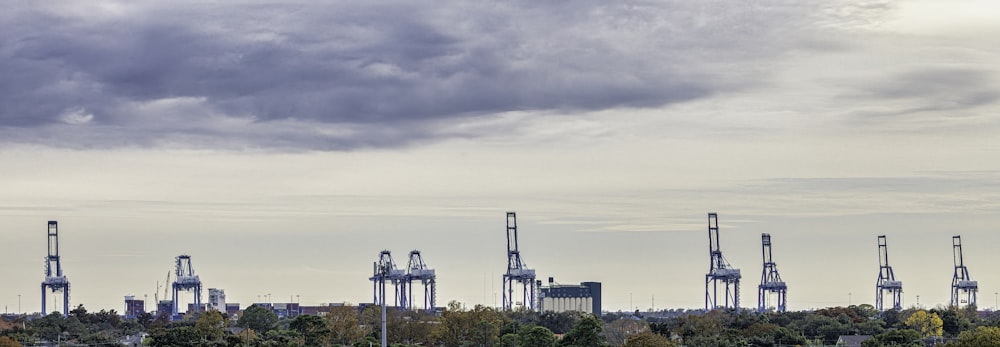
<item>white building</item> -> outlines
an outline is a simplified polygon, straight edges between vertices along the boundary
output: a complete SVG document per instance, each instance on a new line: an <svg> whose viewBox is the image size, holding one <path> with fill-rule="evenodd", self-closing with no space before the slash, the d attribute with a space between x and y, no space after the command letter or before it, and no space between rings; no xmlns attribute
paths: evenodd
<svg viewBox="0 0 1000 347"><path fill-rule="evenodd" d="M208 291L208 308L213 309L220 312L226 313L227 311L225 293L223 289L209 288Z"/></svg>

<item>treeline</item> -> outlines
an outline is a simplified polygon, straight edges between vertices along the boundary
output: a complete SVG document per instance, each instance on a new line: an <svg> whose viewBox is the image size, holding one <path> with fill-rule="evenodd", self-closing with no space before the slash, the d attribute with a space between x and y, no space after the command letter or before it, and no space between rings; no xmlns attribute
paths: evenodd
<svg viewBox="0 0 1000 347"><path fill-rule="evenodd" d="M686 314L664 319L647 318L650 331L663 336L671 336L673 340L687 346L832 346L836 345L840 336L849 335L868 335L873 337L862 344L866 347L891 346L922 346L931 345L961 347L974 346L1000 346L1000 315L993 314L981 319L974 307L964 309L940 307L927 310L921 309L893 310L879 312L870 305L855 305L848 307L835 307L811 311L757 314L747 310L739 311L714 311L702 314Z"/></svg>
<svg viewBox="0 0 1000 347"><path fill-rule="evenodd" d="M979 316L974 309L939 308L879 312L869 305L829 308L812 311L758 314L747 310L675 313L668 316L636 313L606 314L600 318L587 314L520 311L506 312L483 306L469 308L452 301L441 314L389 310L386 321L388 342L397 347L422 346L463 347L467 346L514 347L622 346L635 347L708 346L833 346L842 335L871 335L863 346L922 346L934 344L953 347L1000 346L1000 315ZM137 343L156 346L378 346L381 333L381 313L378 307L333 307L323 316L302 316L282 320L267 307L250 306L235 321L216 311L195 313L173 322L146 314L136 319L121 319L114 310L91 313L79 305L67 318L56 313L26 321L15 321L0 332L0 347L57 342L70 346L107 346ZM126 339L147 332L145 339Z"/></svg>

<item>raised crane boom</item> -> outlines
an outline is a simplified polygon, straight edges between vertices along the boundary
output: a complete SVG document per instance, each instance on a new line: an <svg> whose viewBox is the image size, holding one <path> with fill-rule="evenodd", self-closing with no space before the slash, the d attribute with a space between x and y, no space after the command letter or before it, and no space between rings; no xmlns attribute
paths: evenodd
<svg viewBox="0 0 1000 347"><path fill-rule="evenodd" d="M181 291L193 291L193 299L192 306L195 311L202 311L202 306L201 299L202 283L194 271L190 255L180 255L175 258L175 269L174 273L175 277L174 281L171 285L172 289L172 315L176 317L179 313L179 296Z"/></svg>
<svg viewBox="0 0 1000 347"><path fill-rule="evenodd" d="M373 276L368 279L373 281L373 295L375 305L383 305L387 304L385 294L385 282L388 281L393 285L395 294L395 301L393 304L400 308L404 308L408 307L406 296L406 285L405 287L406 273L402 270L397 268L390 251L384 250L380 252L378 261L373 263Z"/></svg>
<svg viewBox="0 0 1000 347"><path fill-rule="evenodd" d="M889 293L892 301L892 309L899 311L902 307L901 299L902 295L902 282L896 280L892 267L888 263L886 235L879 235L877 239L878 243L880 268L879 275L876 286L876 309L880 311L884 311L883 297L884 293Z"/></svg>
<svg viewBox="0 0 1000 347"><path fill-rule="evenodd" d="M786 283L782 281L775 264L772 259L771 240L770 234L762 233L762 248L763 268L761 278L761 283L758 288L758 312L765 312L770 309L768 302L769 294L777 294L776 310L783 313L786 309L786 303L787 287Z"/></svg>
<svg viewBox="0 0 1000 347"><path fill-rule="evenodd" d="M961 237L957 235L952 237L953 243L953 260L955 268L951 286L951 306L958 307L964 304L971 306L976 306L978 287L978 282L971 279L969 272L964 263L962 250Z"/></svg>
<svg viewBox="0 0 1000 347"><path fill-rule="evenodd" d="M417 280L423 285L424 297L424 305L423 309L426 311L433 311L436 305L436 277L435 270L427 267L422 257L421 252L417 250L414 250L409 253L409 259L406 272L405 291L408 295L407 301L410 306L408 309L413 309L413 301L412 296L413 292L412 285L412 281Z"/></svg>
<svg viewBox="0 0 1000 347"><path fill-rule="evenodd" d="M63 273L61 265L61 260L59 250L58 229L58 225L57 221L48 221L48 253L46 258L45 273L45 278L41 285L41 306L42 314L49 314L46 311L47 295L50 290L53 293L62 292L62 311L63 316L68 316L70 303L69 300L70 284L67 278Z"/></svg>
<svg viewBox="0 0 1000 347"><path fill-rule="evenodd" d="M716 213L708 213L708 226L710 258L710 268L708 274L706 274L706 286L705 309L710 310L718 308L739 308L739 282L741 277L740 270L732 267L725 259L722 254L720 246L719 237L718 217ZM724 294L723 305L719 306L718 299L720 282L724 288Z"/></svg>
<svg viewBox="0 0 1000 347"><path fill-rule="evenodd" d="M503 287L502 291L503 297L502 304L504 310L512 310L514 307L514 283L516 282L520 284L522 288L522 305L530 310L535 310L535 294L537 285L535 279L535 270L528 268L521 258L518 247L518 240L516 214L515 212L507 212L507 226L506 230L507 242L507 256L508 260L506 273L503 276Z"/></svg>

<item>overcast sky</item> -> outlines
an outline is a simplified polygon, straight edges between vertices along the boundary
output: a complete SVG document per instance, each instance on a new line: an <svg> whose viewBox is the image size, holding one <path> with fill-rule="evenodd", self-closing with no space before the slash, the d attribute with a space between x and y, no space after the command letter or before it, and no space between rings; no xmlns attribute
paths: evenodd
<svg viewBox="0 0 1000 347"><path fill-rule="evenodd" d="M39 310L47 220L59 220L63 267L72 285L72 305L122 311L124 294L153 297L177 255L189 254L206 288L225 288L229 301L246 305L269 293L276 302L298 295L302 303L371 302L371 262L386 248L404 265L408 251L418 248L438 275L438 303L499 304L500 275L505 271L505 211L518 211L522 257L544 279L552 275L559 283L604 282L604 309L702 308L708 261L706 212L720 213L722 252L744 274L742 306L754 307L761 269L760 233L771 233L775 262L789 289L790 310L874 302L878 265L876 236L888 235L890 263L904 286L904 306L947 304L952 273L951 235L963 235L967 265L980 286L980 307L994 307L1000 275L991 269L998 260L1000 214L1000 5L991 0L845 0L488 2L370 1L264 3L250 0L216 3L174 1L4 2L0 20L0 237L2 252L0 303L11 312Z"/></svg>

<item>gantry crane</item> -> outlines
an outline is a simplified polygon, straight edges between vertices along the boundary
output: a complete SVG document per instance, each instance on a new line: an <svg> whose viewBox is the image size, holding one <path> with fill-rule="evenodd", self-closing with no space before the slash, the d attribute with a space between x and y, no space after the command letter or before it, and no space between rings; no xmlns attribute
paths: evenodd
<svg viewBox="0 0 1000 347"><path fill-rule="evenodd" d="M393 304L401 308L408 307L406 296L406 287L404 283L406 279L406 273L402 270L397 268L391 256L391 252L386 249L380 252L378 261L373 263L373 276L369 278L373 283L373 299L375 305L386 306L385 287L385 282L389 281L394 288L395 300Z"/></svg>
<svg viewBox="0 0 1000 347"><path fill-rule="evenodd" d="M720 248L719 239L719 233L717 213L708 213L708 226L710 253L710 268L708 274L706 274L705 309L710 310L718 308L730 308L739 309L739 283L741 276L740 270L732 267L723 256ZM720 281L724 289L724 305L719 307L718 303L719 285Z"/></svg>
<svg viewBox="0 0 1000 347"><path fill-rule="evenodd" d="M435 270L427 267L422 258L420 251L414 250L409 253L409 259L405 276L405 282L403 283L407 296L408 309L413 309L413 292L412 283L415 279L423 285L424 302L422 308L426 311L433 311L436 304L436 277Z"/></svg>
<svg viewBox="0 0 1000 347"><path fill-rule="evenodd" d="M175 279L172 285L172 315L175 316L179 314L179 295L180 291L193 291L193 302L194 310L198 311L202 311L201 298L202 283L199 276L195 275L192 264L190 255L180 255L175 258Z"/></svg>
<svg viewBox="0 0 1000 347"><path fill-rule="evenodd" d="M782 281L775 264L772 259L771 242L771 236L767 233L762 233L762 248L763 266L761 282L758 288L758 312L765 312L770 309L768 302L769 294L777 294L776 310L783 313L786 309L786 303L787 287L786 283Z"/></svg>
<svg viewBox="0 0 1000 347"><path fill-rule="evenodd" d="M952 237L953 243L953 260L955 268L951 288L951 306L958 307L962 304L966 304L975 307L977 303L978 282L971 279L969 272L964 263L962 250L961 237L956 235Z"/></svg>
<svg viewBox="0 0 1000 347"><path fill-rule="evenodd" d="M896 281L892 267L888 264L887 247L886 238L884 234L877 237L879 250L880 269L876 287L876 309L879 311L884 311L883 298L884 293L889 292L892 302L892 309L899 311L902 307L901 299L903 290L901 281Z"/></svg>
<svg viewBox="0 0 1000 347"><path fill-rule="evenodd" d="M504 310L512 310L514 307L514 292L515 282L520 283L522 290L522 305L530 310L535 310L535 293L537 289L537 284L535 278L535 270L528 268L521 258L518 247L518 241L516 217L516 212L507 212L507 253L508 257L507 270L502 279L503 283L502 296L503 294L502 304Z"/></svg>
<svg viewBox="0 0 1000 347"><path fill-rule="evenodd" d="M58 230L58 225L57 221L48 221L48 254L46 258L45 274L45 278L41 285L41 310L42 314L49 314L46 312L47 294L49 289L52 293L62 292L62 311L63 316L68 316L69 310L70 284L62 269L59 251Z"/></svg>

